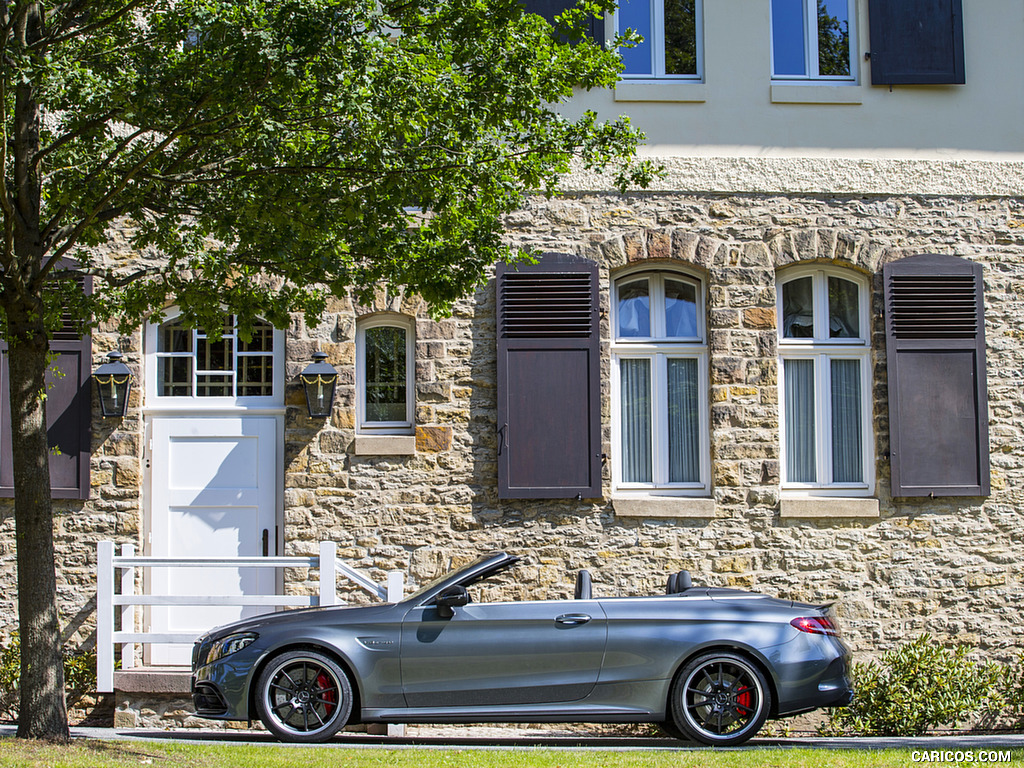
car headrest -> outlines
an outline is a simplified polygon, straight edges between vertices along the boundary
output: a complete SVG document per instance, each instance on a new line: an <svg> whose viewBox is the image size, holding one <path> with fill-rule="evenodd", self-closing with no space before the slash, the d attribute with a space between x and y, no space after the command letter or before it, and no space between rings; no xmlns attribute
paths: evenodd
<svg viewBox="0 0 1024 768"><path fill-rule="evenodd" d="M671 574L668 579L666 591L667 595L679 594L684 592L692 587L692 580L688 570L682 570L678 572Z"/></svg>
<svg viewBox="0 0 1024 768"><path fill-rule="evenodd" d="M582 599L587 600L591 599L592 591L592 580L589 571L584 569L579 571L576 578L574 597L578 600Z"/></svg>

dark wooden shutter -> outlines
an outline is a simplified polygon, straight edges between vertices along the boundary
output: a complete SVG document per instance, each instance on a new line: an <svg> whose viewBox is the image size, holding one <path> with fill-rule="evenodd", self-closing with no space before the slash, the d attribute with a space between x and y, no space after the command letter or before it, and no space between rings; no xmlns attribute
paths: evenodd
<svg viewBox="0 0 1024 768"><path fill-rule="evenodd" d="M536 14L541 16L553 24L555 16L576 5L577 0L523 0L523 4L527 12ZM590 20L590 25L586 32L587 36L596 41L601 42L604 38L604 23L603 19L595 17Z"/></svg>
<svg viewBox="0 0 1024 768"><path fill-rule="evenodd" d="M987 496L990 492L987 392L982 266L954 256L925 254L906 258L884 266L892 496Z"/></svg>
<svg viewBox="0 0 1024 768"><path fill-rule="evenodd" d="M870 61L872 84L965 84L963 32L963 14L960 0L869 0L870 35Z"/></svg>
<svg viewBox="0 0 1024 768"><path fill-rule="evenodd" d="M595 262L565 254L547 253L535 264L497 265L497 299L498 481L500 498L592 498L601 496L600 423L600 380L597 267Z"/></svg>
<svg viewBox="0 0 1024 768"><path fill-rule="evenodd" d="M46 373L48 442L51 448L50 465L52 499L88 499L90 491L91 430L91 337L83 334L69 316L65 316L60 330L55 333L49 347L55 358ZM0 341L0 450L0 497L12 498L14 493L7 342ZM91 292L91 277L81 276L78 282L87 293Z"/></svg>

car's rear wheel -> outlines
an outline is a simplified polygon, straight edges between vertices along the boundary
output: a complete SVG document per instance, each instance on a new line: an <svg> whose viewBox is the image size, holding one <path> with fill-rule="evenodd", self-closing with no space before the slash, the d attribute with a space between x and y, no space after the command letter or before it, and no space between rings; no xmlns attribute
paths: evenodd
<svg viewBox="0 0 1024 768"><path fill-rule="evenodd" d="M676 677L670 694L673 722L687 738L708 745L727 746L741 744L756 734L767 718L771 704L771 694L763 674L749 659L731 652L715 652L700 656L688 663Z"/></svg>
<svg viewBox="0 0 1024 768"><path fill-rule="evenodd" d="M262 671L257 681L256 704L258 714L267 729L281 740L295 742L320 742L328 740L347 723L352 709L352 689L347 675L333 659L316 651L298 650L283 653L273 658Z"/></svg>

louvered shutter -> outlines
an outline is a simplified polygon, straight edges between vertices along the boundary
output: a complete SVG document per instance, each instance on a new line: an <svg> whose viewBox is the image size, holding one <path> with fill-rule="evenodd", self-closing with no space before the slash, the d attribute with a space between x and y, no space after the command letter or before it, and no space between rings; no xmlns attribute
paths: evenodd
<svg viewBox="0 0 1024 768"><path fill-rule="evenodd" d="M960 0L869 0L870 60L872 84L965 84L963 32L963 14Z"/></svg>
<svg viewBox="0 0 1024 768"><path fill-rule="evenodd" d="M597 267L594 262L564 254L545 253L536 264L497 266L497 299L498 481L500 498L592 498L601 496L599 347Z"/></svg>
<svg viewBox="0 0 1024 768"><path fill-rule="evenodd" d="M524 0L523 4L527 12L534 13L543 17L550 23L554 23L555 16L576 5L576 0ZM590 20L590 25L586 32L587 36L596 41L602 41L604 37L604 24L603 19L595 17Z"/></svg>
<svg viewBox="0 0 1024 768"><path fill-rule="evenodd" d="M91 430L91 337L83 334L69 315L64 315L61 329L51 338L50 347L53 359L46 375L46 400L48 441L51 448L50 463L52 499L88 499L90 491ZM14 497L13 466L11 447L11 426L7 343L0 341L0 458L0 497ZM91 277L82 276L77 280L84 291L91 293Z"/></svg>
<svg viewBox="0 0 1024 768"><path fill-rule="evenodd" d="M906 258L884 266L892 492L894 497L923 496L987 496L990 492L986 367L982 266L953 256L927 254Z"/></svg>

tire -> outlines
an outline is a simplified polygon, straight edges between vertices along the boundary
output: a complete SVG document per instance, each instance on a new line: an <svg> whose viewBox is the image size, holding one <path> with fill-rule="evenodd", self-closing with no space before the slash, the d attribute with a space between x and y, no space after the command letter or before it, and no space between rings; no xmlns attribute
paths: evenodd
<svg viewBox="0 0 1024 768"><path fill-rule="evenodd" d="M311 743L322 742L331 738L347 723L351 714L353 699L351 685L347 675L334 660L316 651L298 650L283 653L271 659L258 677L256 695L256 707L260 719L269 731L282 741Z"/></svg>
<svg viewBox="0 0 1024 768"><path fill-rule="evenodd" d="M763 674L750 660L738 654L727 652L716 652L700 656L686 664L676 677L670 693L672 721L687 739L711 746L732 746L744 743L758 732L766 720L771 707L771 693Z"/></svg>

